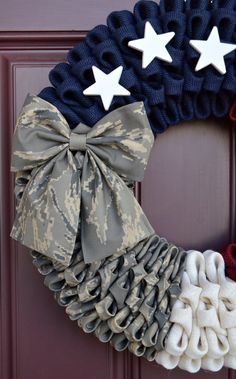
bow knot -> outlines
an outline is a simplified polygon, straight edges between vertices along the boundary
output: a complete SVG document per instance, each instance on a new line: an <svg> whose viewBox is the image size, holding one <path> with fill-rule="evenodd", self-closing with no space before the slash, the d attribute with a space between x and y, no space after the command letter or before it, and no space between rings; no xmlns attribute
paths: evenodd
<svg viewBox="0 0 236 379"><path fill-rule="evenodd" d="M81 123L71 132L67 121L55 106L36 96L28 95L18 119L13 139L12 171L17 172L16 186L21 181L21 191L25 176L30 178L25 186L18 206L15 221L10 235L26 246L43 254L68 267L70 263L78 233L80 234L81 247L85 263L97 261L128 248L132 248L138 243L154 233L140 206L124 181L142 181L147 162L154 139L142 102L133 103L111 112L91 128ZM72 154L74 150L85 151L84 158L79 154Z"/></svg>
<svg viewBox="0 0 236 379"><path fill-rule="evenodd" d="M71 151L85 151L86 149L86 145L87 135L85 134L77 134L72 132L70 135L69 147Z"/></svg>

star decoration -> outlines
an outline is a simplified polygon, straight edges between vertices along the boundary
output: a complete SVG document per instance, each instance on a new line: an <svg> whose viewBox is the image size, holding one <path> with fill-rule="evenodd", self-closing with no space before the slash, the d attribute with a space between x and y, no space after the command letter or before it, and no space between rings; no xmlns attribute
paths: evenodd
<svg viewBox="0 0 236 379"><path fill-rule="evenodd" d="M236 45L228 43L221 43L218 29L215 25L212 30L207 40L204 41L200 40L190 40L190 45L197 51L201 54L196 67L194 71L198 71L210 65L211 65L223 75L226 73L226 67L225 63L224 56L236 49Z"/></svg>
<svg viewBox="0 0 236 379"><path fill-rule="evenodd" d="M149 21L147 21L145 25L144 38L139 39L128 42L128 46L136 50L143 52L142 63L142 67L143 69L147 68L150 63L156 58L166 62L171 63L172 59L166 47L166 46L171 40L175 36L175 32L170 32L161 34L157 34Z"/></svg>
<svg viewBox="0 0 236 379"><path fill-rule="evenodd" d="M114 96L129 96L130 92L122 86L119 83L123 70L123 66L120 66L107 75L101 70L95 66L92 66L93 74L95 79L95 83L83 91L83 94L87 96L100 96L102 100L105 110L108 111L111 105Z"/></svg>

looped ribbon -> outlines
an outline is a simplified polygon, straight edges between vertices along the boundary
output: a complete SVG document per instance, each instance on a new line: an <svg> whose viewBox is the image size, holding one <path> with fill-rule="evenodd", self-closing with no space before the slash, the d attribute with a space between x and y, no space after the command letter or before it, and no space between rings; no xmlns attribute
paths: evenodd
<svg viewBox="0 0 236 379"><path fill-rule="evenodd" d="M109 113L92 128L80 123L72 132L64 117L57 108L39 97L28 94L17 122L13 138L12 161L11 170L17 173L16 179L25 178L30 171L29 180L26 184L16 210L16 216L10 236L28 247L57 261L67 267L71 261L78 233L80 229L81 246L85 263L92 263L134 246L141 241L153 235L154 231L130 189L126 186L125 181L142 181L149 156L154 140L143 102L138 102L124 106Z"/></svg>

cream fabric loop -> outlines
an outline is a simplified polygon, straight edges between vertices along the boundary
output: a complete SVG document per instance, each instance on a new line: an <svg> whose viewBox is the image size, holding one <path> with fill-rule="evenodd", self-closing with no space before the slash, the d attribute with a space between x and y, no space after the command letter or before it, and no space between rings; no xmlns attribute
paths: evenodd
<svg viewBox="0 0 236 379"><path fill-rule="evenodd" d="M199 301L202 290L201 288L192 284L191 285L190 279L186 270L183 274L181 285L181 292L179 298L179 300L186 304L188 304L194 312L195 312L198 306Z"/></svg>
<svg viewBox="0 0 236 379"><path fill-rule="evenodd" d="M214 330L210 328L206 328L206 335L208 342L208 356L212 358L217 359L223 357L228 353L229 349L229 344L227 338L227 336L219 334L217 334Z"/></svg>
<svg viewBox="0 0 236 379"><path fill-rule="evenodd" d="M219 302L219 297L220 285L213 283L212 283L206 279L205 279L204 283L201 279L202 284L201 287L202 287L202 291L200 297L200 298L204 303L208 304L216 309L218 308Z"/></svg>
<svg viewBox="0 0 236 379"><path fill-rule="evenodd" d="M194 318L193 325L191 335L189 339L187 348L185 352L187 356L188 356L193 359L200 359L208 353L208 342L206 334L204 328L200 328L197 324L196 320Z"/></svg>
<svg viewBox="0 0 236 379"><path fill-rule="evenodd" d="M183 327L178 324L173 324L166 341L165 348L166 352L174 356L180 356L184 353L187 348L188 344L188 337L186 333L183 329Z"/></svg>
<svg viewBox="0 0 236 379"><path fill-rule="evenodd" d="M192 359L186 355L185 354L181 356L179 362L179 368L180 368L191 373L195 373L199 371L201 367L201 359Z"/></svg>
<svg viewBox="0 0 236 379"><path fill-rule="evenodd" d="M214 329L216 333L224 335L226 335L226 331L222 328L221 328L218 316L217 311L214 307L201 301L200 300L198 309L196 313L197 317L197 322L199 327L208 327Z"/></svg>
<svg viewBox="0 0 236 379"><path fill-rule="evenodd" d="M213 372L217 372L221 370L224 364L224 358L220 357L222 358L214 359L207 356L205 357L203 357L201 364L201 368L205 370L208 370Z"/></svg>
<svg viewBox="0 0 236 379"><path fill-rule="evenodd" d="M162 351L157 354L155 359L157 363L161 365L165 368L169 370L173 369L177 367L180 359L178 356L171 355L165 351Z"/></svg>
<svg viewBox="0 0 236 379"><path fill-rule="evenodd" d="M236 370L236 359L235 355L227 354L224 358L224 365L229 368Z"/></svg>
<svg viewBox="0 0 236 379"><path fill-rule="evenodd" d="M224 302L220 300L219 305L219 317L222 328L226 329L235 328L236 326L236 309L230 310L228 310Z"/></svg>
<svg viewBox="0 0 236 379"><path fill-rule="evenodd" d="M187 255L185 269L189 276L190 280L192 284L197 285L199 284L199 273L201 272L205 272L205 261L203 256L201 252L193 250L189 250Z"/></svg>
<svg viewBox="0 0 236 379"><path fill-rule="evenodd" d="M223 302L227 308L231 310L236 309L236 282L234 282L230 279L229 278L225 278L225 281L221 283L219 295L220 300L223 301Z"/></svg>
<svg viewBox="0 0 236 379"><path fill-rule="evenodd" d="M220 284L225 281L225 267L224 260L221 254L218 253L212 250L208 250L203 253L205 259L206 269L206 274L208 278L211 282Z"/></svg>
<svg viewBox="0 0 236 379"><path fill-rule="evenodd" d="M172 313L170 317L170 321L173 323L179 324L185 331L188 336L190 336L192 328L192 321L193 315L192 310L189 305L184 304L179 300L177 300L173 308Z"/></svg>
<svg viewBox="0 0 236 379"><path fill-rule="evenodd" d="M235 357L235 361L236 359L236 328L231 328L227 330L228 334L229 349L229 353Z"/></svg>

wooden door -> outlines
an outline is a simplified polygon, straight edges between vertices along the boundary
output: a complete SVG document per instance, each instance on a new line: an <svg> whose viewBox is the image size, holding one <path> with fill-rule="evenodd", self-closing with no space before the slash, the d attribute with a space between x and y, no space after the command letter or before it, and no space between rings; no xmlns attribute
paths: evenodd
<svg viewBox="0 0 236 379"><path fill-rule="evenodd" d="M9 236L14 214L13 178L9 171L11 139L16 118L27 92L36 94L48 84L48 72L58 62L63 61L69 48L84 38L85 32L97 24L105 21L107 15L113 10L133 8L135 0L100 0L98 5L98 0L50 0L9 0L1 4L0 23L0 84L1 186L1 333L1 379L84 379L124 379L189 378L189 374L179 370L168 371L143 359L138 359L127 352L117 353L110 346L101 344L95 337L85 334L73 323L67 317L62 308L57 305L48 289L43 284L42 279L32 264L32 260L27 250L11 240ZM235 194L235 133L231 125L226 123L213 120L207 122L195 122L174 127L159 137L155 144L145 179L138 192L139 199L157 233L182 246L200 249L211 248L218 249L235 238L235 213L236 209ZM198 379L207 377L236 379L234 371L223 370L216 374L201 372L194 376Z"/></svg>

